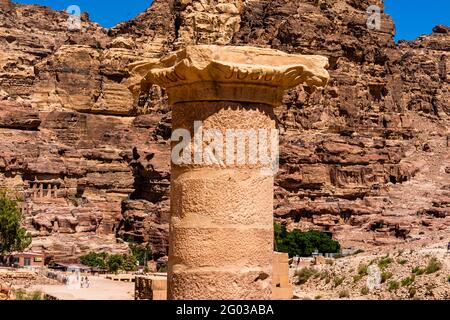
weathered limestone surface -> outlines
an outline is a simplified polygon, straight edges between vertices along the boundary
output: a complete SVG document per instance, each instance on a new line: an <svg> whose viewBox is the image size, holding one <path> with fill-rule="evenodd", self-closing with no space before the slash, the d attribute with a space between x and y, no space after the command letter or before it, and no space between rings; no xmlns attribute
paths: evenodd
<svg viewBox="0 0 450 320"><path fill-rule="evenodd" d="M57 257L73 258L82 253L104 246L111 250L123 250L123 244L116 244L116 237L133 237L140 242L150 242L157 256L167 255L168 238L170 138L172 117L165 90L148 82L146 90L141 90L140 75L131 72L129 65L144 59L155 62L182 43L247 45L276 49L289 53L319 54L329 58L331 79L326 89L312 92L299 86L284 95L282 105L274 111L282 134L280 171L275 180L275 219L291 228L329 230L346 245L357 247L394 244L448 236L449 219L449 106L450 34L448 26L437 26L432 33L410 42L393 43L394 23L388 15L382 13L381 30L368 30L366 9L373 4L383 7L382 1L354 0L250 0L233 3L240 13L218 11L219 0L187 1L155 0L149 9L133 19L106 30L82 15L82 32L67 31L67 15L41 6L16 4L5 0L0 3L0 185L19 190L31 188L27 181L41 180L59 182L62 202L39 204L39 200L29 199L27 226L34 234L37 247ZM226 29L219 23L213 30L210 16L219 21L225 21ZM194 34L194 21L203 21ZM58 231L57 218L66 226Z"/></svg>
<svg viewBox="0 0 450 320"><path fill-rule="evenodd" d="M176 22L178 38L176 43L176 47L180 47L191 44L212 44L225 45L230 44L233 37L240 27L241 15L244 5L244 0L175 0Z"/></svg>
<svg viewBox="0 0 450 320"><path fill-rule="evenodd" d="M245 159L242 163L221 161L223 156L216 151L214 156L218 163L207 162L203 149L200 162L179 162L172 158L171 184L171 216L170 220L168 292L168 299L269 299L271 295L271 283L273 252L273 194L274 172L267 174L261 161L250 163L250 142L246 142ZM325 69L328 65L327 59L319 56L296 56L273 50L248 47L203 46L189 46L164 58L157 63L151 63L152 68L145 80L166 88L172 108L172 130L185 129L194 137L197 131L194 126L196 121L201 121L203 131L214 130L224 138L228 130L261 130L267 133L277 129L273 108L281 103L283 91L300 84L313 87L325 85L329 78ZM227 153L237 154L233 137L232 149L228 150L229 141L225 139ZM195 157L195 138L189 143ZM262 141L258 141L258 148L267 148Z"/></svg>

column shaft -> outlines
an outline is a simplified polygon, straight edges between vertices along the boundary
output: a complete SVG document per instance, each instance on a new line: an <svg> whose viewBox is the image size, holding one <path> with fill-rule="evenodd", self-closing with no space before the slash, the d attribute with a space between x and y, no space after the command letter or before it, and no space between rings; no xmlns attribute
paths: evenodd
<svg viewBox="0 0 450 320"><path fill-rule="evenodd" d="M169 299L269 299L271 292L272 255L273 247L273 177L263 173L259 164L252 165L247 163L239 165L227 164L221 166L204 164L172 165L170 243L169 268ZM222 133L226 145L226 129L242 129L246 133L250 129L263 130L267 133L276 128L273 118L273 108L267 105L256 105L227 102L201 102L197 103L178 103L173 106L172 121L174 130L181 128L189 130L194 138L194 121L201 121L203 132L212 129ZM251 142L247 140L245 156L249 157L248 147Z"/></svg>

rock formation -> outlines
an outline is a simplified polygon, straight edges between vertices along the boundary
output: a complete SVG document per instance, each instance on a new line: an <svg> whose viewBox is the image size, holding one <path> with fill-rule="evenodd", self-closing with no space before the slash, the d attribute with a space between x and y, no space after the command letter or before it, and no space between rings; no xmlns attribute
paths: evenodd
<svg viewBox="0 0 450 320"><path fill-rule="evenodd" d="M175 23L178 37L176 45L180 47L190 44L211 44L226 45L230 44L235 33L239 31L244 0L178 0L174 2L176 15Z"/></svg>
<svg viewBox="0 0 450 320"><path fill-rule="evenodd" d="M109 36L108 31L84 19L82 23L82 32L66 31L67 14L44 7L1 3L0 45L3 51L0 56L1 128L0 166L1 186L18 191L24 195L23 211L26 217L25 223L34 236L33 247L59 259L74 259L83 252L103 250L123 252L129 249L117 235L126 238L132 236L136 242L151 241L156 256L166 255L167 235L164 214L168 205L169 165L167 134L171 130L160 124L160 114L168 107L152 105L156 112L137 111L132 94L122 79L128 78L128 64L154 55L147 44L137 49L139 42L121 31L121 26L109 31L121 35ZM146 14L157 15L151 7ZM155 47L157 39L153 36ZM153 37L146 34L141 37Z"/></svg>
<svg viewBox="0 0 450 320"><path fill-rule="evenodd" d="M137 242L150 242L157 257L167 254L168 229L171 114L165 91L150 82L141 87L140 78L146 71L135 66L138 61L152 62L186 43L246 45L276 49L293 54L320 54L329 58L331 81L326 89L313 91L300 86L284 94L282 106L275 110L278 124L282 131L280 169L275 182L275 219L291 228L315 228L331 232L346 245L360 247L434 238L439 232L448 235L450 221L449 106L449 26L437 26L432 33L410 42L393 43L394 25L389 15L381 14L381 30L367 29L367 8L373 4L383 7L382 1L328 0L254 0L225 2L216 0L155 0L150 8L135 18L107 30L92 22L83 13L80 31L67 31L67 14L36 5L21 5L4 0L0 4L0 185L25 194L24 212L27 226L34 235L33 246L59 259L71 259L90 250L127 251L122 239L133 237Z"/></svg>

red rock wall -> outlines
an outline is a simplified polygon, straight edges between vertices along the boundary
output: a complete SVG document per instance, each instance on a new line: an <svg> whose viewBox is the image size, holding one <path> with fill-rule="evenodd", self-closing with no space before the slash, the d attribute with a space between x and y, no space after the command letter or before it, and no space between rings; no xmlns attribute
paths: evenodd
<svg viewBox="0 0 450 320"><path fill-rule="evenodd" d="M218 14L234 26L237 13L221 12L220 1L211 1L215 14L208 15L194 2L186 7L175 1L156 0L150 8L134 19L107 30L82 15L82 31L67 31L67 14L43 7L0 2L0 181L0 185L22 192L26 198L26 224L33 234L35 247L59 258L70 259L90 250L126 251L127 247L118 236L151 243L157 256L166 255L169 175L169 145L171 116L164 92L155 86L146 90L129 90L134 83L127 66L135 61L159 57L180 44L180 37L189 37L187 30L192 30L192 43L227 41L231 44L270 47L293 53L326 55L330 60L331 83L322 91L310 92L298 87L286 94L283 105L276 110L281 132L281 168L276 181L275 218L290 228L317 228L332 232L347 245L361 246L393 243L448 235L450 222L449 103L449 62L450 30L444 26L435 28L433 34L409 42L393 43L394 25L389 15L382 14L381 30L369 30L366 26L368 1L251 0L241 9L239 28L227 27L223 38L214 31L208 41L207 30ZM42 192L33 190L34 180L45 188ZM175 9L188 8L191 15ZM202 25L193 25L198 15ZM53 198L46 195L50 184Z"/></svg>

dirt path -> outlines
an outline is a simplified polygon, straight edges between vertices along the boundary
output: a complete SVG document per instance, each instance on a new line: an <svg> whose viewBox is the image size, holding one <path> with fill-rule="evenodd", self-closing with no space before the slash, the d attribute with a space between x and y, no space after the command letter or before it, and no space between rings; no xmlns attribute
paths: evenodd
<svg viewBox="0 0 450 320"><path fill-rule="evenodd" d="M71 289L64 285L43 285L33 286L31 290L40 290L43 292L62 300L134 300L134 283L132 282L113 281L100 277L90 277L90 288Z"/></svg>

